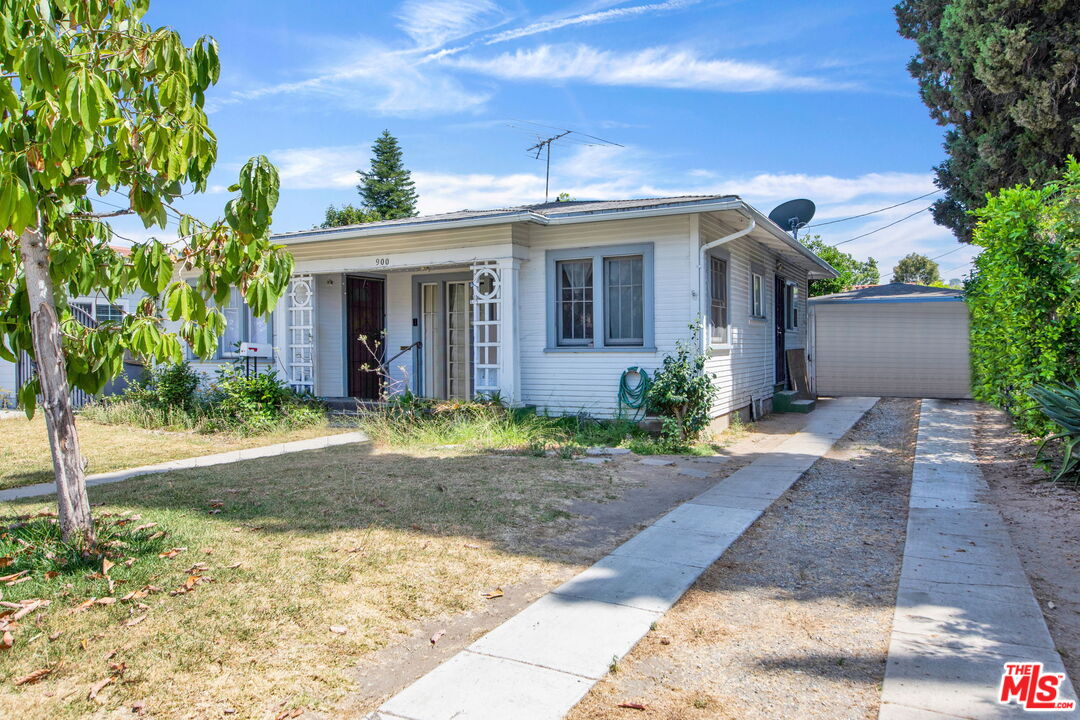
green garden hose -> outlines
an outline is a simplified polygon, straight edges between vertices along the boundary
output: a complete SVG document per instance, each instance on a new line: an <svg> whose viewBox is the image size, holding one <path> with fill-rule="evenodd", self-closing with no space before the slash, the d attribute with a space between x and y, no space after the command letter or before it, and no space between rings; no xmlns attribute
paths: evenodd
<svg viewBox="0 0 1080 720"><path fill-rule="evenodd" d="M629 368L622 373L620 380L618 394L618 401L619 407L618 414L620 418L629 419L636 422L644 417L647 395L651 383L651 379L646 371L635 366ZM630 386L627 376L632 374L638 374L639 380L636 385ZM624 408L629 408L634 412L627 417L624 413Z"/></svg>

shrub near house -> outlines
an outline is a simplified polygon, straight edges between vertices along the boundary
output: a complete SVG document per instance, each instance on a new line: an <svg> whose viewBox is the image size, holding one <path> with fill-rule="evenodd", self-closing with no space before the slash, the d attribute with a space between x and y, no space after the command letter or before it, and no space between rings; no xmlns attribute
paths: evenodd
<svg viewBox="0 0 1080 720"><path fill-rule="evenodd" d="M84 408L82 415L90 420L110 424L124 424L153 429L180 429L211 433L224 432L255 434L314 425L326 421L325 407L313 400L297 393L281 381L275 373L258 373L247 376L239 365L231 365L220 367L216 379L205 392L201 390L204 378L186 363L157 366L118 399L105 401Z"/></svg>

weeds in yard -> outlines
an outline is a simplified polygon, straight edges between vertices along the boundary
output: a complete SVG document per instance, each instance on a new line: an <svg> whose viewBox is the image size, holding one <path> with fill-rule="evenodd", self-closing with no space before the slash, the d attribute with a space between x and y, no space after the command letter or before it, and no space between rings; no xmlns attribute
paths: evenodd
<svg viewBox="0 0 1080 720"><path fill-rule="evenodd" d="M436 402L405 394L377 410L370 411L359 418L358 423L375 441L384 446L412 450L452 446L475 451L508 451L540 456L550 454L567 459L583 454L588 446L623 447L642 455L671 453L712 454L715 448L701 444L681 446L652 435L633 422L626 420L598 420L583 416L550 417L523 410L506 408L497 400L469 402Z"/></svg>
<svg viewBox="0 0 1080 720"><path fill-rule="evenodd" d="M186 363L155 367L117 399L107 399L87 406L80 412L84 418L104 424L125 425L147 429L249 435L277 432L326 423L326 411L322 405L295 392L272 372L247 375L238 364L221 368L214 382L202 390L203 377Z"/></svg>

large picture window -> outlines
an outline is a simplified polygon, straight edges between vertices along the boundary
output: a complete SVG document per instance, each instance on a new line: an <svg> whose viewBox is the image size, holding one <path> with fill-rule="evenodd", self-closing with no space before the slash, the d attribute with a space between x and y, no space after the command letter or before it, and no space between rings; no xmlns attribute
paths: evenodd
<svg viewBox="0 0 1080 720"><path fill-rule="evenodd" d="M638 245L547 251L549 296L548 346L550 350L611 349L652 348L653 297L652 278L653 244Z"/></svg>
<svg viewBox="0 0 1080 720"><path fill-rule="evenodd" d="M728 340L729 317L728 296L728 263L726 259L710 255L709 285L710 299L710 340L712 344L726 344Z"/></svg>

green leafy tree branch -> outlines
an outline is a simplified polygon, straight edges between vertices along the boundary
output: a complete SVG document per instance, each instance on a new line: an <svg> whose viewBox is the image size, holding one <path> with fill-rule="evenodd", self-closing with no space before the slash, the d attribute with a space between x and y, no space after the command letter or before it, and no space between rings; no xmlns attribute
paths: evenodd
<svg viewBox="0 0 1080 720"><path fill-rule="evenodd" d="M149 0L0 0L0 356L12 362L24 351L35 359L37 375L19 394L28 415L33 415L38 395L50 435L62 532L66 540L93 542L93 528L86 496L82 459L68 394L70 386L96 394L121 371L125 350L154 363L180 361L183 341L199 356L210 356L226 323L218 308L238 286L255 314L268 314L284 291L292 271L291 255L268 241L271 217L278 200L278 174L264 156L251 159L242 169L220 219L206 223L177 208L187 193L204 191L218 152L204 109L205 92L219 79L218 45L206 36L187 47L170 28L153 29L142 22ZM139 288L147 295L124 319L87 329L73 319L68 300L76 295L100 295L112 301ZM176 222L180 236L172 243L153 239L132 243L128 254L112 247L118 237L107 220L126 215L138 217L148 229ZM93 200L106 197L122 207L104 211Z"/></svg>

